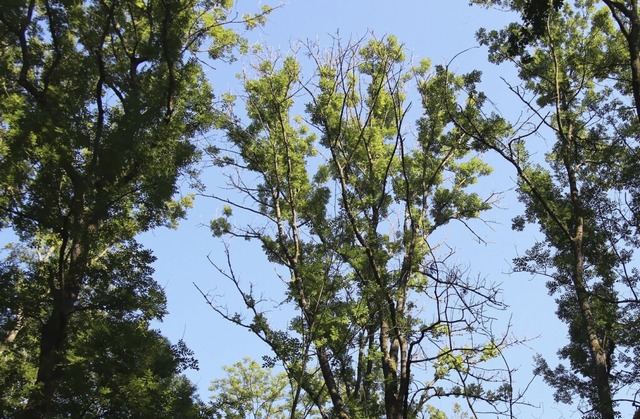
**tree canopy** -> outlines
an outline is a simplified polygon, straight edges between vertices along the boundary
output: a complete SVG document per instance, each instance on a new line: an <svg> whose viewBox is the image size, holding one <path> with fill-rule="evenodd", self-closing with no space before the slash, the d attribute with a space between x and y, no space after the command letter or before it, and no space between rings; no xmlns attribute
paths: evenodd
<svg viewBox="0 0 640 419"><path fill-rule="evenodd" d="M439 65L410 54L411 47L391 34L344 38L334 35L329 43L293 40L288 50L271 46L264 31L254 45L243 34L267 23L271 5L242 14L232 0L6 0L0 10L0 220L4 247L0 261L0 416L11 418L378 418L514 417L539 403L526 392L538 376L558 403L570 404L580 417L614 419L640 409L640 272L636 254L640 216L639 146L640 130L640 20L637 0L469 0L470 8L497 8L510 12L498 27L478 28L476 38L512 100L506 106L497 87L484 85L480 67L461 72L451 63L467 59L464 52ZM223 280L232 295L198 288L214 315L247 332L241 339L264 344L260 363L241 354L211 384L212 397L202 399L184 371L198 368L198 358L183 339L172 342L153 326L167 314L167 297L154 272L154 249L141 245L140 235L160 227L176 228L197 196L220 208L208 225L223 251L209 257L216 280ZM456 243L478 242L490 248L495 239L485 217L513 195L521 207L507 208L514 236L529 231L535 239L525 252L493 255L489 265L510 257L512 272L544 279L550 298L538 312L553 312L568 331L566 340L557 344L555 357L532 352L532 365L514 365L511 354L527 352L528 341L508 319L510 300L502 298L500 277L458 257ZM241 57L246 64L231 92L222 92L217 66ZM491 186L495 170L507 167L513 179L512 189L497 191ZM248 280L241 268L262 258L272 269ZM206 168L216 179L199 176Z"/></svg>
<svg viewBox="0 0 640 419"><path fill-rule="evenodd" d="M569 362L552 368L544 358L538 357L536 371L556 390L555 399L570 404L576 397L585 402L580 409L583 417L614 418L623 394L634 391L638 384L638 274L634 252L637 247L637 188L627 175L636 169L638 119L633 113L638 103L634 94L636 81L633 71L633 56L624 25L618 13L632 13L622 3L604 1L609 8L598 8L594 2L580 1L572 5L566 3L547 9L539 22L525 20L525 25L537 25L537 36L527 41L526 50L514 51L504 41L517 32L517 24L500 31L479 31L479 41L489 46L491 60L497 63L512 61L518 68L521 86L511 86L511 90L529 109L537 127L552 144L546 149L546 164L536 162L530 157L541 146L525 127L519 127L515 136L505 142L477 131L473 133L482 145L496 151L515 168L518 175L519 198L525 205L525 213L514 218L514 229L521 230L527 222L538 224L544 237L522 256L514 260L516 270L547 276L549 293L556 296L557 314L569 327L569 343L558 350L558 357ZM514 2L504 2L512 8L526 15L526 7Z"/></svg>
<svg viewBox="0 0 640 419"><path fill-rule="evenodd" d="M242 170L229 175L229 184L245 197L238 201L221 200L230 205L224 216L211 222L214 234L259 241L268 260L286 268L286 293L281 304L290 303L294 314L286 331L273 328L266 304L250 288L243 289L231 266L217 268L237 286L248 314L229 312L216 301L209 301L216 311L231 321L252 331L273 349L273 362L282 363L294 384L311 397L322 417L417 417L430 399L448 396L464 397L471 412L488 407L507 414L520 397L511 387L508 367L483 363L500 358L502 351L514 343L506 332L494 335L488 310L503 308L495 286L449 263L430 235L454 221L465 225L491 206L492 195L483 197L470 190L479 178L492 171L472 150L469 135L452 124L457 118L483 125L498 137L507 127L484 120L481 111L483 95L475 91L480 74L453 75L445 66L432 69L426 60L413 67L407 61L402 45L392 36L343 45L338 41L328 52L308 49L316 70L311 76L304 75L294 57L261 61L254 66L255 76L245 79L248 126L232 119L226 126L233 153L215 156L220 165ZM406 120L410 105L405 101L408 89L415 89L422 99L416 134L409 134ZM228 222L234 209L251 211L260 221L244 226ZM305 97L304 116L293 114L296 98Z"/></svg>
<svg viewBox="0 0 640 419"><path fill-rule="evenodd" d="M231 18L232 2L189 0L151 1L88 1L78 2L29 0L4 2L0 15L0 75L3 80L0 110L0 202L2 226L13 230L19 243L12 246L1 266L0 351L3 389L1 410L25 417L149 417L150 412L164 417L191 416L194 388L177 374L192 363L184 346L173 346L149 328L149 321L165 315L165 295L152 276L153 256L134 241L138 234L158 226L172 225L183 216L191 198L178 196L178 180L190 175L199 154L193 139L211 129L215 121L212 89L203 72L201 55L223 60L244 42L236 32L224 26ZM246 16L246 26L261 23L266 9L257 16Z"/></svg>

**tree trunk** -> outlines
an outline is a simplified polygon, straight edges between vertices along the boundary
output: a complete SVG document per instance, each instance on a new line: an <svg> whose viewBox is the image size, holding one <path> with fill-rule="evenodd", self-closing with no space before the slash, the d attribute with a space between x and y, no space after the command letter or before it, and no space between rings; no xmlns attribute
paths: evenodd
<svg viewBox="0 0 640 419"><path fill-rule="evenodd" d="M583 267L582 238L581 233L575 243L574 252L575 261L574 272L574 286L578 300L582 317L584 321L589 340L589 347L591 355L594 376L593 381L597 391L598 399L597 409L603 419L614 419L615 415L613 404L607 364L607 354L597 334L594 324L591 307L588 297L588 293L583 282Z"/></svg>
<svg viewBox="0 0 640 419"><path fill-rule="evenodd" d="M340 393L331 368L327 352L324 346L317 348L317 356L323 378L333 404L334 409L334 413L333 417L340 419L348 419L349 417L344 402Z"/></svg>
<svg viewBox="0 0 640 419"><path fill-rule="evenodd" d="M38 370L35 390L30 394L28 402L21 416L26 419L52 417L55 412L53 403L60 369L65 364L65 353L68 334L68 325L78 299L82 275L87 260L86 247L78 243L72 244L68 263L65 262L69 225L67 224L60 249L57 282L53 278L49 280L50 288L52 309L48 318L40 330L40 340L38 362ZM95 230L95 225L91 225L85 232L78 241L86 241L90 232Z"/></svg>
<svg viewBox="0 0 640 419"><path fill-rule="evenodd" d="M75 298L69 298L70 295L54 298L54 307L48 319L41 327L40 344L40 349L36 382L36 390L31 394L27 405L21 417L25 418L44 418L54 415L52 403L58 377L58 371L64 360L64 348L66 341L69 321L73 307L75 303Z"/></svg>
<svg viewBox="0 0 640 419"><path fill-rule="evenodd" d="M387 419L402 419L402 410L403 400L398 393L398 384L397 357L395 354L397 350L397 345L393 340L388 322L384 318L381 320L380 337L380 346L382 350L382 368L384 380L384 402Z"/></svg>
<svg viewBox="0 0 640 419"><path fill-rule="evenodd" d="M637 118L640 122L640 53L639 49L640 47L639 43L640 39L640 23L636 14L631 19L631 26L629 35L627 36L627 40L630 56L630 61L632 81L632 89Z"/></svg>
<svg viewBox="0 0 640 419"><path fill-rule="evenodd" d="M576 192L572 194L574 216L577 222L573 244L574 265L573 270L573 283L588 338L593 370L593 384L597 387L598 401L596 408L601 415L602 419L615 419L613 404L607 364L607 354L598 335L594 320L588 291L584 282L584 255L583 251L584 219L581 214L581 207L580 200L577 196L577 188L573 171L569 171L571 189Z"/></svg>
<svg viewBox="0 0 640 419"><path fill-rule="evenodd" d="M638 15L637 2L632 3L631 8L626 7L623 3L611 0L604 0L604 2L609 8L611 12L627 42L630 58L630 64L632 83L632 89L637 118L640 122L640 19ZM625 24L624 19L628 19L628 28ZM624 15L624 18L620 15Z"/></svg>

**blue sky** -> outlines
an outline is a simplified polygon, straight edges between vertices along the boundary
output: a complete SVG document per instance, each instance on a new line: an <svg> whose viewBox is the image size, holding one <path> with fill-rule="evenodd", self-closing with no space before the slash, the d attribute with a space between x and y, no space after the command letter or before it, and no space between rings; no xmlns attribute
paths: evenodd
<svg viewBox="0 0 640 419"><path fill-rule="evenodd" d="M294 40L317 40L328 47L332 35L339 33L343 39L357 38L371 31L377 36L394 34L416 59L429 58L433 64L447 64L457 53L476 46L474 34L479 27L500 28L514 17L508 13L468 6L468 0L377 1L351 0L290 0L274 11L265 27L247 35L253 41L287 51ZM210 381L223 375L221 368L249 356L258 359L269 352L253 335L224 321L207 306L192 282L233 306L238 300L209 262L207 256L218 262L223 262L222 247L219 239L212 237L207 227L210 220L221 214L222 204L202 197L177 230L157 230L144 236L143 241L157 256L156 279L167 291L170 313L159 327L173 342L183 337L200 361L200 371L189 372L189 376L199 387L205 399ZM538 234L534 227L519 233L510 231L511 219L521 208L515 199L513 173L496 159L488 158L495 166L494 174L480 181L484 193L506 191L499 207L484 217L490 224L477 223L473 225L487 240L488 244L480 244L464 227L452 225L443 231L441 239L453 244L457 251L455 261L467 267L471 272L502 284L504 300L511 306L499 321L503 324L511 320L513 334L520 338L535 338L522 347L507 354L511 365L519 368L517 385L525 387L532 376L533 355L540 352L553 364L555 351L565 343L567 329L555 317L555 302L547 294L543 279L523 274L510 274L510 260L527 249ZM457 73L478 69L483 70L483 89L507 117L517 117L520 107L500 77L515 81L514 71L487 63L485 49L474 48L457 57L450 67ZM244 242L232 242L232 253L238 274L246 281L277 288L278 284L273 266L267 263L258 247ZM553 418L580 418L574 406L557 405L553 402L551 389L537 378L527 394L527 400L539 408L534 409L522 408L518 417ZM218 63L210 78L216 92L240 93L239 81L232 76L246 64L241 61L230 67ZM218 169L206 169L202 178L211 192L224 185ZM240 7L259 7L261 2L244 1ZM218 134L212 134L211 141L215 141Z"/></svg>

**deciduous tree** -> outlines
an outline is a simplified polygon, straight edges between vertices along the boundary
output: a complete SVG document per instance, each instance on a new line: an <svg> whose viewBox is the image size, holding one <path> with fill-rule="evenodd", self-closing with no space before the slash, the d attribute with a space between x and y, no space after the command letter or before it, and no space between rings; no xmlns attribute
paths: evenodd
<svg viewBox="0 0 640 419"><path fill-rule="evenodd" d="M249 358L245 358L240 362L223 368L228 377L213 380L210 390L215 391L212 397L213 403L214 417L245 419L243 418L265 419L269 418L284 419L292 412L289 403L289 379L284 372L273 374L270 368L264 368L254 360ZM297 415L294 417L306 417L303 415Z"/></svg>
<svg viewBox="0 0 640 419"><path fill-rule="evenodd" d="M483 126L458 120L458 127L479 140L478 146L495 150L514 167L518 175L520 200L525 204L525 214L514 219L514 228L522 229L527 222L537 223L544 237L522 256L515 259L515 269L547 277L550 294L556 297L558 317L569 325L569 342L558 351L559 358L568 362L552 369L544 359L538 357L536 370L556 391L556 399L570 404L576 396L585 403L578 406L584 417L615 418L619 404L630 402L623 395L637 393L640 382L638 371L638 317L640 306L637 271L633 254L639 243L637 238L636 185L627 174L637 166L637 124L628 106L630 92L628 79L620 79L619 55L622 44L607 10L594 7L593 2L579 2L547 10L538 23L538 33L521 49L513 51L508 40L519 28L516 23L501 31L479 32L480 41L489 46L491 60L498 63L510 61L518 68L521 84L508 86L527 107L528 117L507 142L499 140ZM517 2L503 2L517 11L525 13L524 5ZM532 156L543 152L546 162ZM505 122L499 117L494 116L494 124ZM548 142L548 147L538 141L541 136Z"/></svg>
<svg viewBox="0 0 640 419"><path fill-rule="evenodd" d="M89 319L113 319L101 324L119 327L112 317L117 314L130 323L126 327L140 326L154 348L167 346L146 329L147 321L163 313L164 294L150 278L151 255L135 243L135 235L160 225L171 225L184 214L188 198L173 200L177 190L177 180L190 172L198 154L193 138L212 127L214 120L211 89L198 58L207 52L214 59L227 57L242 39L225 25L232 1L189 0L109 1L8 0L0 11L0 75L3 81L0 96L0 202L2 225L15 231L25 254L6 263L2 272L2 340L0 354L7 363L2 368L4 375L2 393L10 395L16 385L26 384L30 391L14 401L28 418L66 415L63 400L74 360L69 357L82 351L80 336ZM261 20L259 16L246 18L250 26ZM20 359L27 364L9 364ZM144 322L133 320L142 314ZM32 353L36 358L19 354Z"/></svg>
<svg viewBox="0 0 640 419"><path fill-rule="evenodd" d="M464 396L468 410L475 413L489 406L504 414L519 399L505 373L495 362L512 342L504 335L494 335L487 310L503 308L495 286L447 263L448 251L440 251L432 235L453 221L465 225L490 207L492 196L481 197L471 189L478 178L489 173L491 168L470 151L469 136L451 125L456 116L476 120L482 116L477 102L471 100L479 74L454 75L441 66L432 70L427 62L411 67L399 42L393 36L341 45L338 40L330 51L306 50L316 74L305 76L298 61L291 56L260 61L245 82L248 125L231 119L227 126L231 152L215 156L220 165L238 170L229 176L230 185L244 198L237 200L216 196L227 205L224 216L211 222L214 234L259 241L268 260L284 268L286 295L280 296L283 305L290 304L295 313L286 329L277 329L269 317L266 302L254 287L243 287L229 256L228 266L216 264L218 271L236 287L246 308L237 312L209 299L211 306L225 318L251 331L271 347L273 354L267 361L282 363L288 375L313 400L322 417L368 417L409 418L423 413L431 397ZM409 88L422 100L414 134L407 123L410 107L405 97ZM248 225L233 222L232 211L245 210L256 220ZM305 115L295 116L297 105L301 96L306 99Z"/></svg>

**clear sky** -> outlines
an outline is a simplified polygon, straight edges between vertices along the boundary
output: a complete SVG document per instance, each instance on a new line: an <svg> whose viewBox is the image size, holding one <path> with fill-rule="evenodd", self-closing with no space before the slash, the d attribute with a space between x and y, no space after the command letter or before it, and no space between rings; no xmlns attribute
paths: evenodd
<svg viewBox="0 0 640 419"><path fill-rule="evenodd" d="M251 40L267 44L273 49L289 50L290 43L298 39L317 40L328 46L332 35L338 32L343 39L360 37L369 30L378 36L394 34L416 59L429 58L435 64L447 64L457 53L477 45L473 34L479 27L500 28L514 17L503 12L468 6L468 0L414 0L404 1L354 0L289 0L273 13L264 28L248 35ZM207 399L210 380L223 376L222 368L249 356L259 359L270 352L251 334L227 323L208 307L192 283L219 296L218 301L228 301L231 308L239 300L207 260L208 254L213 260L224 263L220 240L211 236L207 226L210 220L220 215L222 204L202 197L177 230L157 230L144 236L143 242L153 250L158 259L155 265L157 281L166 288L170 313L159 327L173 342L183 337L200 362L200 371L192 371L187 374L199 386L202 397ZM495 173L479 182L486 193L506 191L499 209L493 210L483 218L493 222L490 227L481 223L473 224L489 243L480 245L462 226L449 225L442 234L442 239L455 246L457 262L468 267L470 272L503 284L504 300L511 306L500 321L504 323L511 319L513 334L518 337L538 338L507 354L511 365L519 368L516 385L524 388L532 377L533 355L541 353L554 365L554 353L566 340L566 327L555 318L555 302L547 293L544 279L522 274L509 274L511 259L526 250L538 233L534 227L521 233L511 232L511 218L522 209L515 199L513 173L498 162ZM507 68L499 68L487 63L485 49L471 49L455 59L451 67L457 73L477 69L483 70L483 89L506 115L520 109L520 105L509 93L500 76L515 80L514 73ZM266 263L259 248L236 240L232 246L233 259L242 278L267 287L278 286L273 266ZM538 377L527 394L527 400L539 408L533 409L522 408L519 418L579 418L574 406L556 405L551 397L552 391ZM229 68L220 63L210 76L216 93L240 91L239 81L232 76L242 68L241 62ZM224 184L216 168L204 170L203 179L211 192ZM243 1L241 7L258 7L262 2Z"/></svg>

